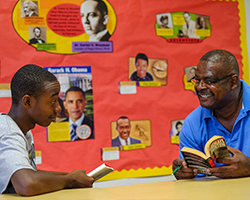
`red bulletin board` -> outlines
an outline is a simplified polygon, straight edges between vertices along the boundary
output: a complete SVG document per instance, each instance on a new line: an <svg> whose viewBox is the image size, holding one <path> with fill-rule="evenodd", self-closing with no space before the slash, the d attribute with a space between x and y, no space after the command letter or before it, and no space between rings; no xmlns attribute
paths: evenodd
<svg viewBox="0 0 250 200"><path fill-rule="evenodd" d="M101 149L105 147L111 147L111 139L116 134L115 121L121 116L127 116L131 120L133 128L137 125L144 126L142 122L147 121L145 133L150 133L150 141L146 148L123 151L119 151L119 159L105 161L116 170L102 180L122 178L166 175L172 172L171 166L174 159L178 157L178 145L170 139L176 130L173 125L178 120L182 121L189 113L199 105L198 100L187 80L186 68L196 66L200 57L206 52L213 49L224 49L234 53L239 63L240 69L240 77L249 82L248 73L248 64L246 44L246 35L244 5L244 0L141 0L137 1L127 0L114 1L114 0L104 1L108 7L110 21L106 24L111 36L107 42L95 44L88 41L88 37L82 28L80 16L76 16L78 20L76 35L72 35L70 30L64 34L57 30L52 30L51 20L47 19L53 7L68 7L79 9L83 0L37 0L39 14L36 19L22 19L22 1L8 0L0 7L1 19L0 39L1 43L0 55L1 67L1 80L0 89L1 99L0 112L8 112L11 103L8 94L10 80L14 73L23 65L31 63L45 67L86 66L91 66L93 97L93 109L95 138L90 140L83 140L71 142L48 142L46 129L36 126L33 132L37 154L41 159L41 164L37 165L39 169L67 171L83 168L88 172L102 163ZM155 82L135 85L136 89L133 94L120 94L117 86L123 82L130 81L130 76L134 68L129 60L134 59L139 52L147 55L151 63L156 60L163 60L167 66L163 84L159 80L153 70L149 70L153 75ZM198 38L185 38L177 36L176 31L182 30L182 26L184 22L183 15L185 11L189 12L192 20L196 21L198 16L205 16L207 20L207 32L201 32ZM47 33L43 36L46 41L47 45L28 45L31 32L31 27L40 26ZM160 25L157 16L166 13L171 17L172 30L159 30ZM84 49L74 51L74 42L81 47L94 44L96 49L88 51ZM139 129L130 129L135 133ZM104 48L105 44L108 48Z"/></svg>

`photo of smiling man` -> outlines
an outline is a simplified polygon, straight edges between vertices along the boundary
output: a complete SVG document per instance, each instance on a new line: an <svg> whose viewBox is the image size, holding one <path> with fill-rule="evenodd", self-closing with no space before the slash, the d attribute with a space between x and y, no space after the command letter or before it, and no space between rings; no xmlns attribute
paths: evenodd
<svg viewBox="0 0 250 200"><path fill-rule="evenodd" d="M148 58L145 54L141 53L138 53L135 59L135 65L137 70L134 72L133 73L130 78L132 82L133 81L153 81L153 77L148 71L147 73L148 65Z"/></svg>
<svg viewBox="0 0 250 200"><path fill-rule="evenodd" d="M123 146L128 145L141 143L141 141L137 139L130 137L130 134L131 126L129 118L125 116L122 116L118 118L116 122L116 129L119 133L119 136L113 139L112 140L112 146Z"/></svg>
<svg viewBox="0 0 250 200"><path fill-rule="evenodd" d="M88 118L84 115L84 110L87 104L87 100L85 99L85 95L84 91L80 88L76 86L72 86L66 91L65 95L64 106L67 112L69 117L65 120L63 121L69 121L70 125L70 141L73 141L81 139L94 139L94 130L93 121ZM87 135L87 137L83 138L79 138L79 135ZM85 133L80 133L83 132Z"/></svg>
<svg viewBox="0 0 250 200"><path fill-rule="evenodd" d="M111 36L106 27L107 24L109 20L108 14L108 10L106 4L101 0L86 0L81 4L80 15L81 13L82 24L85 31L89 36L89 41L94 42L104 41L108 41L110 37Z"/></svg>

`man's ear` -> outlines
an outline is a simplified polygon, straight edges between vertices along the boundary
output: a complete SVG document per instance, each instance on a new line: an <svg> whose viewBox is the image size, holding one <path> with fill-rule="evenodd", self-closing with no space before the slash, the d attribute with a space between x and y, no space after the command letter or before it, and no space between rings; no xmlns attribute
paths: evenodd
<svg viewBox="0 0 250 200"><path fill-rule="evenodd" d="M235 89L238 85L240 83L239 78L237 75L234 75L231 79L230 83L231 85L231 89Z"/></svg>
<svg viewBox="0 0 250 200"><path fill-rule="evenodd" d="M108 14L107 16L106 14L103 18L103 25L107 25L107 24L109 20Z"/></svg>
<svg viewBox="0 0 250 200"><path fill-rule="evenodd" d="M85 108L87 105L88 101L86 100L84 100Z"/></svg>
<svg viewBox="0 0 250 200"><path fill-rule="evenodd" d="M22 99L22 103L25 108L31 108L33 103L33 98L35 98L29 95L24 95Z"/></svg>

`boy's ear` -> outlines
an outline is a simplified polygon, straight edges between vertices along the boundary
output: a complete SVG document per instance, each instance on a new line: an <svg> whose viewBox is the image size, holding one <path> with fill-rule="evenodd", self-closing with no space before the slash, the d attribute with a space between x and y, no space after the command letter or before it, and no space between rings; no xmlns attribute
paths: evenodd
<svg viewBox="0 0 250 200"><path fill-rule="evenodd" d="M29 95L24 95L22 99L23 106L26 108L30 108L32 106L33 98Z"/></svg>

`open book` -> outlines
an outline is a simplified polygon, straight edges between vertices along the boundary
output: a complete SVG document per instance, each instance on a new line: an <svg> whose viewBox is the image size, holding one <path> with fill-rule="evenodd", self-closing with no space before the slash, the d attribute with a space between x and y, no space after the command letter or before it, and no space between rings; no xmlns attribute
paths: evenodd
<svg viewBox="0 0 250 200"><path fill-rule="evenodd" d="M101 178L114 170L114 169L107 165L107 164L104 163L92 171L87 174L87 175L92 177L96 180L95 181Z"/></svg>
<svg viewBox="0 0 250 200"><path fill-rule="evenodd" d="M203 152L202 152L198 150L186 147L182 147L181 151L186 162L189 168L196 168L198 171L198 173L208 174L206 171L207 168L215 167L215 163L214 162L216 158L230 157L224 138L225 137L219 136L214 136L208 140L204 148L205 155Z"/></svg>

